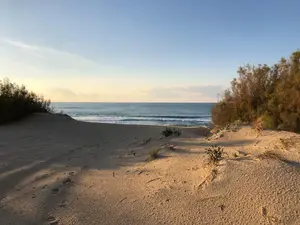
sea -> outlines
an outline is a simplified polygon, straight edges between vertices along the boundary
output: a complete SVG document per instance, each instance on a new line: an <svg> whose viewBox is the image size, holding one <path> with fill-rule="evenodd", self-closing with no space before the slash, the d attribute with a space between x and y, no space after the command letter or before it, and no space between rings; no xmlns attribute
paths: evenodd
<svg viewBox="0 0 300 225"><path fill-rule="evenodd" d="M211 124L211 110L215 103L75 103L71 102L65 103L60 102L58 103L52 103L52 106L56 112L63 113L68 115L77 120L82 121L98 123L125 124L154 125L188 126L203 126Z"/></svg>

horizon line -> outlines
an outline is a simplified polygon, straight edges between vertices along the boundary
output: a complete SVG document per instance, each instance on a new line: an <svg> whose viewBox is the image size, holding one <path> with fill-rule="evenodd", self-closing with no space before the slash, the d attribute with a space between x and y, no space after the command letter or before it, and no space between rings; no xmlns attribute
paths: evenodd
<svg viewBox="0 0 300 225"><path fill-rule="evenodd" d="M150 103L154 103L158 104L156 103L169 104L176 104L178 103L183 104L187 104L191 103L189 104L205 103L209 103L209 104L213 103L217 103L217 101L213 102L108 102L94 101L96 102L92 101L80 102L74 101L76 102L72 101L51 101L51 103L116 103L120 104L125 103L123 104L134 103L143 103L141 104Z"/></svg>

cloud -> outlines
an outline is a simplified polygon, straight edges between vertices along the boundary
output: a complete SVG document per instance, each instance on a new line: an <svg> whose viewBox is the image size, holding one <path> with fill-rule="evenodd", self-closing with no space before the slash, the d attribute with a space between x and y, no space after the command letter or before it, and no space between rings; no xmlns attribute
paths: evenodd
<svg viewBox="0 0 300 225"><path fill-rule="evenodd" d="M25 49L31 51L39 51L40 49L40 48L36 46L30 45L27 44L22 42L16 41L10 39L4 38L3 38L1 39L0 40L3 42L10 45L20 48Z"/></svg>
<svg viewBox="0 0 300 225"><path fill-rule="evenodd" d="M101 92L97 93L89 92L75 92L65 88L53 88L48 90L47 94L53 101L57 101L90 102L216 102L218 93L224 92L224 87L215 85L211 85L209 86L199 86L177 87L163 87L144 90L137 89L129 91L124 90L121 92Z"/></svg>
<svg viewBox="0 0 300 225"><path fill-rule="evenodd" d="M95 61L88 59L79 55L63 51L48 47L32 45L21 41L18 41L7 38L1 38L0 40L4 43L5 43L12 46L23 49L28 51L32 51L42 53L48 54L59 55L67 57L71 57L71 58L79 60L82 62L89 63L93 64L96 63Z"/></svg>
<svg viewBox="0 0 300 225"><path fill-rule="evenodd" d="M100 64L90 59L77 54L72 53L46 46L33 45L25 42L8 38L0 38L1 49L0 60L0 76L10 78L15 82L27 85L32 90L43 94L54 101L93 101L116 102L211 102L217 100L217 95L223 92L224 88L219 85L189 85L199 82L199 78L192 76L188 79L170 79L171 73L166 76L151 76L155 73L143 70L120 68L104 67ZM171 76L176 77L176 70ZM205 78L201 82L208 82ZM158 72L164 74L166 71Z"/></svg>
<svg viewBox="0 0 300 225"><path fill-rule="evenodd" d="M217 99L218 94L222 93L224 91L224 87L219 85L208 85L206 86L201 86L171 87L161 87L150 89L147 93L149 99L160 99L163 101L189 101L193 102L202 101L216 101Z"/></svg>
<svg viewBox="0 0 300 225"><path fill-rule="evenodd" d="M93 93L76 93L66 88L51 88L53 89L48 89L46 92L46 96L52 99L52 101L65 101L82 102L91 101L91 102L95 101L100 101L101 97L99 94Z"/></svg>
<svg viewBox="0 0 300 225"><path fill-rule="evenodd" d="M52 89L48 89L45 93L46 98L50 99L54 102L58 101L59 102L121 102L136 101L140 101L138 93L130 92L131 91L125 92L112 93L102 92L97 93L93 92L83 92L77 91L79 92L71 91L70 89L66 88L50 88Z"/></svg>
<svg viewBox="0 0 300 225"><path fill-rule="evenodd" d="M80 55L46 46L39 46L8 38L0 38L0 42L2 50L0 57L0 65L1 63L0 73L6 73L6 76L32 76L36 77L47 76L53 76L57 77L66 76L80 76L84 75L93 76L106 73L108 68L110 67L101 65L100 63Z"/></svg>

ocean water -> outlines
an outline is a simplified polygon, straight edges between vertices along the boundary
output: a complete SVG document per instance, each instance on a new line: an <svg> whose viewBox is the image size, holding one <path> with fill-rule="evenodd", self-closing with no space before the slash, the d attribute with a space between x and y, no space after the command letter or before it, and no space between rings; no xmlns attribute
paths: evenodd
<svg viewBox="0 0 300 225"><path fill-rule="evenodd" d="M77 120L89 122L103 123L126 124L158 125L196 126L211 124L211 110L214 104L215 103L52 103L53 106L56 112L62 112L69 115L73 118Z"/></svg>

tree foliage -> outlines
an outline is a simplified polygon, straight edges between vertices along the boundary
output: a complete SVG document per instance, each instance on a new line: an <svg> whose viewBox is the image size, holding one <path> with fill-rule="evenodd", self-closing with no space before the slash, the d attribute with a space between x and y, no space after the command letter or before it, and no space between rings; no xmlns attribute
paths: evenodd
<svg viewBox="0 0 300 225"><path fill-rule="evenodd" d="M234 121L239 120L243 122L250 123L262 117L264 128L277 129L300 132L300 51L296 51L287 59L283 58L276 64L272 66L264 65L247 65L239 68L238 73L238 78L233 79L231 83L231 88L225 92L224 98L220 102L216 104L212 111L212 119L215 125L225 125Z"/></svg>
<svg viewBox="0 0 300 225"><path fill-rule="evenodd" d="M39 112L43 113L51 111L50 106L50 101L45 99L41 96L27 90L25 86L19 86L14 83L11 83L7 78L2 81L0 79L0 124L1 124L17 120L27 116L33 113L37 113Z"/></svg>

